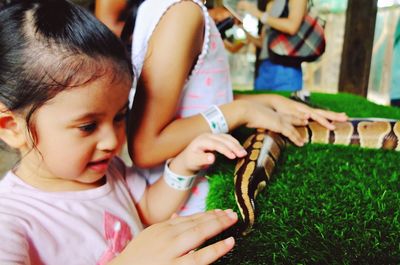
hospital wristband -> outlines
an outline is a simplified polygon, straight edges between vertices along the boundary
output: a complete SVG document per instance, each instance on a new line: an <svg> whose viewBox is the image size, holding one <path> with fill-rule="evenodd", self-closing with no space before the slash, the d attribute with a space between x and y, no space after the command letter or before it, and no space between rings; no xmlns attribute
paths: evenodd
<svg viewBox="0 0 400 265"><path fill-rule="evenodd" d="M225 133L229 132L229 128L225 118L221 110L216 106L214 105L209 108L200 114L203 116L203 117L207 122L213 134Z"/></svg>
<svg viewBox="0 0 400 265"><path fill-rule="evenodd" d="M168 160L165 164L164 172L163 176L164 180L167 184L169 186L174 189L183 191L191 189L194 183L197 176L198 175L185 176L177 174L171 171L169 167L170 160Z"/></svg>
<svg viewBox="0 0 400 265"><path fill-rule="evenodd" d="M260 20L262 24L266 24L267 22L267 18L268 20L269 14L266 12L262 13L262 14L260 18Z"/></svg>

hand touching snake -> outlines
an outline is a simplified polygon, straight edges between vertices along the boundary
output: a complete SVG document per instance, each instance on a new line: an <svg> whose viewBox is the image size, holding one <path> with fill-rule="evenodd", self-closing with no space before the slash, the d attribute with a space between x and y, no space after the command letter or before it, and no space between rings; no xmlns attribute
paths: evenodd
<svg viewBox="0 0 400 265"><path fill-rule="evenodd" d="M249 233L255 221L255 208L254 201L257 193L265 187L270 179L276 163L283 149L290 142L280 134L260 129L257 129L254 133L249 136L243 145L248 154L244 157L238 160L234 173L235 193L236 201L244 221L244 227L243 234ZM306 126L300 126L296 128L306 143L336 144L345 145L355 145L366 148L379 148L400 151L400 121L373 118L359 119L352 119L345 122L334 122L335 130L330 130L315 121L311 122Z"/></svg>

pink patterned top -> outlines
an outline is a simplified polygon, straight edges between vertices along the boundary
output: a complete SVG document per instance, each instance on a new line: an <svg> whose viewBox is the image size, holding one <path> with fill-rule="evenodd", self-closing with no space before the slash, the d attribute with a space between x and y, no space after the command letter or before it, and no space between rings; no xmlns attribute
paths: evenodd
<svg viewBox="0 0 400 265"><path fill-rule="evenodd" d="M107 182L102 186L89 190L70 192L45 192L37 189L25 183L10 171L0 183L0 243L0 264L4 265L9 264L39 265L43 264L100 265L106 264L123 250L132 238L138 234L143 228L134 203L139 201L144 192L146 185L145 181L131 168L126 167L122 161L116 158L112 161L106 174Z"/></svg>
<svg viewBox="0 0 400 265"><path fill-rule="evenodd" d="M182 118L198 114L213 105L220 105L233 101L233 94L230 77L230 72L228 58L221 36L214 22L210 17L206 8L200 0L191 0L195 3L200 6L203 13L205 22L204 35L204 41L201 52L195 65L186 82L182 92L180 104L177 109L176 118ZM142 70L148 46L148 42L160 20L169 8L183 0L146 0L139 8L136 20L135 29L133 34L132 53L132 60L135 70L137 71L136 76L139 76ZM193 188L192 193L188 201L180 211L179 215L188 215L205 210L205 202L209 187L207 179L202 176ZM153 184L162 174L165 165L163 165L149 169L142 169L148 177L148 182ZM131 103L136 89L133 88L130 95L130 101Z"/></svg>
<svg viewBox="0 0 400 265"><path fill-rule="evenodd" d="M202 8L205 20L204 41L202 51L198 58L197 62L185 84L181 98L181 102L177 113L177 117L188 117L200 113L212 105L220 105L233 101L233 95L230 76L229 64L227 54L222 39L214 22L209 16L206 8L201 1L192 0ZM132 61L134 66L137 71L137 77L141 72L147 50L148 42L152 34L158 23L167 10L173 5L182 0L146 0L139 8L133 37L132 50ZM131 95L132 99L135 89L133 89Z"/></svg>

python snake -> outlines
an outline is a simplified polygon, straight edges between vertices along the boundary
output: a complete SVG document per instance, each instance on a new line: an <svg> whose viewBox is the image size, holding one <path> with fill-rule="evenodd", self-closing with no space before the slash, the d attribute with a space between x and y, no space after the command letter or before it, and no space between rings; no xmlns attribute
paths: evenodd
<svg viewBox="0 0 400 265"><path fill-rule="evenodd" d="M255 207L254 200L258 193L266 186L272 175L275 166L284 147L290 143L288 139L277 133L261 129L257 129L254 133L249 136L243 145L248 154L237 162L234 173L235 197L244 222L243 234L249 234L255 221ZM301 126L296 128L306 143L338 144L343 145L355 145L367 148L379 148L400 151L400 121L374 118L354 119L344 122L334 122L335 130L331 131L316 122L311 122L306 126Z"/></svg>

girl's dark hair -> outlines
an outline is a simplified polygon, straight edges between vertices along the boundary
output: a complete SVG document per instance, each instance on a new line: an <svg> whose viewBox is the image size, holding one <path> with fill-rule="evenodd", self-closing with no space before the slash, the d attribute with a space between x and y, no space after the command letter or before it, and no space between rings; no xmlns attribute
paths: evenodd
<svg viewBox="0 0 400 265"><path fill-rule="evenodd" d="M29 126L32 113L63 90L86 84L105 74L113 74L113 79L121 76L132 79L132 71L131 64L122 44L113 33L86 10L65 0L19 0L0 9L0 100L8 110L23 112Z"/></svg>
<svg viewBox="0 0 400 265"><path fill-rule="evenodd" d="M145 0L128 0L127 2L127 6L124 12L125 16L125 23L121 33L121 40L128 46L129 46L131 42L131 38L134 30L137 14L139 7Z"/></svg>

